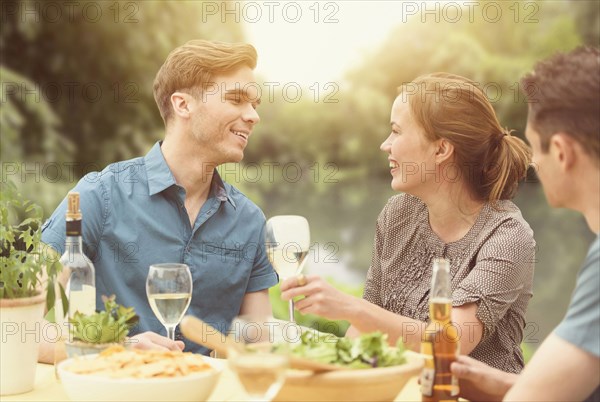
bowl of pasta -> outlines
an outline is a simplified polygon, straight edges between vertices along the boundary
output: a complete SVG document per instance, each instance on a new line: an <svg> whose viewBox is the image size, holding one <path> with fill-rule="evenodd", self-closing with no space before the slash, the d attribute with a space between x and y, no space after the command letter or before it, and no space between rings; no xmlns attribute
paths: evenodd
<svg viewBox="0 0 600 402"><path fill-rule="evenodd" d="M211 394L225 365L222 361L207 358L196 354L180 352L126 349L121 346L115 346L95 355L81 356L65 360L58 365L57 370L67 396L74 401L205 401Z"/></svg>

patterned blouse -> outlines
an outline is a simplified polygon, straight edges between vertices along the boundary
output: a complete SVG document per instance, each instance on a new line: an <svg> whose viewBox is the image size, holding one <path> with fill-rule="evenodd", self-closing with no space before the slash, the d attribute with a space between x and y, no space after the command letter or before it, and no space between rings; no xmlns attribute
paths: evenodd
<svg viewBox="0 0 600 402"><path fill-rule="evenodd" d="M469 355L474 358L503 371L517 373L523 368L524 362L520 346L523 336L526 309L532 293L535 251L533 232L514 203L506 200L499 201L496 210L486 203L472 227L462 239L446 244L431 230L427 207L420 199L405 193L391 198L380 214L377 222L372 261L368 274L363 297L370 302L400 315L425 322L429 320L428 302L431 283L433 258L442 257L450 260L453 306L459 306L469 303L477 303L476 317L482 322L484 328L482 340ZM468 336L469 329L467 324L461 330L462 336Z"/></svg>

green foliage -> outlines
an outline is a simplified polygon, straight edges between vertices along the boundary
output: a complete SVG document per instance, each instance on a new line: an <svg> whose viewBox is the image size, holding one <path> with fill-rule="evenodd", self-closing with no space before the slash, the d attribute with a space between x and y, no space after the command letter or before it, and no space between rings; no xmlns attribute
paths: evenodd
<svg viewBox="0 0 600 402"><path fill-rule="evenodd" d="M0 182L0 213L1 217L0 228L0 260L0 298L11 299L31 297L43 292L46 286L46 299L47 307L54 306L55 290L55 280L62 267L59 261L59 257L51 247L45 247L41 241L41 220L43 213L41 207L30 200L25 199L12 181ZM19 211L26 216L23 220L14 218Z"/></svg>
<svg viewBox="0 0 600 402"><path fill-rule="evenodd" d="M600 42L600 3L596 1L587 0L589 1L578 1L577 4L571 4L569 11L574 17L574 23L578 33L581 37L583 43L592 46L599 46Z"/></svg>
<svg viewBox="0 0 600 402"><path fill-rule="evenodd" d="M68 174L59 174L60 164L68 159L73 152L75 144L66 138L60 130L60 121L51 103L45 100L38 85L17 72L0 65L0 85L3 89L3 98L0 113L1 140L0 155L2 162L2 182L9 178L14 180L20 192L27 198L35 198L36 203L45 211L50 211L55 208L59 200L58 196L64 194L71 186L68 182ZM49 161L57 170L52 168L46 171L52 178L57 173L57 180L40 180L40 173ZM23 210L18 210L15 217L25 220Z"/></svg>
<svg viewBox="0 0 600 402"><path fill-rule="evenodd" d="M116 303L114 294L110 297L102 296L105 308L105 310L91 315L85 315L79 312L76 312L70 322L71 333L74 340L97 344L112 343L119 343L125 340L131 328L138 322L139 318L136 314L133 307L127 308Z"/></svg>
<svg viewBox="0 0 600 402"><path fill-rule="evenodd" d="M33 198L48 211L52 211L75 182L86 173L100 170L110 163L146 154L153 142L163 137L164 126L153 97L153 80L158 70L171 50L192 39L209 39L234 42L243 40L242 27L232 19L224 23L216 18L203 20L203 1L184 1L101 2L85 0L74 3L56 2L47 8L43 2L30 3L19 0L3 0L0 29L2 104L0 111L0 126L2 130L1 158L6 172L16 166L18 177L23 177L24 171L36 172L36 179L30 172L27 182L20 185L25 194ZM44 12L50 9L61 17L54 19ZM90 18L83 18L82 10L90 8ZM93 10L102 11L97 20ZM219 2L220 6L232 8L225 2ZM51 163L55 166L43 172Z"/></svg>
<svg viewBox="0 0 600 402"><path fill-rule="evenodd" d="M0 84L3 89L2 109L0 107L0 127L2 127L2 147L0 151L1 159L6 162L20 160L26 155L31 159L36 159L42 154L46 154L58 160L62 160L73 151L74 144L65 138L58 129L60 125L60 120L53 109L52 104L46 101L42 95L39 86L19 73L15 71L0 65ZM26 142L21 136L26 132L31 142Z"/></svg>
<svg viewBox="0 0 600 402"><path fill-rule="evenodd" d="M226 41L238 41L242 39L241 26L234 23L223 23L218 19L204 20L202 13L203 1L179 2L147 1L139 2L99 2L91 0L78 1L76 5L63 2L53 3L53 10L62 17L54 20L44 15L34 16L35 5L20 5L18 0L5 0L2 9L16 11L4 14L0 37L3 65L35 83L38 94L29 93L19 98L42 104L49 99L62 131L62 140L72 144L68 162L75 162L77 177L89 170L99 170L108 163L133 157L145 153L151 143L162 137L164 126L155 103L152 92L154 76L170 51L189 40L208 38ZM44 144L43 126L19 130L22 143L29 144L31 154L43 151L37 144ZM87 7L101 10L100 18L81 18L82 13ZM40 2L38 10L46 8Z"/></svg>

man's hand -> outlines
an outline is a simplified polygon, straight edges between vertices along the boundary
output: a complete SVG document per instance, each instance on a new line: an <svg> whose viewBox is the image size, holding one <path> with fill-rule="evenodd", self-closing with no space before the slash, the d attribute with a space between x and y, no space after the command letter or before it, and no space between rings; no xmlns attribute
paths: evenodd
<svg viewBox="0 0 600 402"><path fill-rule="evenodd" d="M509 389L516 381L519 375L504 372L500 370L493 368L481 362L467 356L462 355L458 357L457 361L451 364L451 372L458 377L460 381L460 396L473 401L501 401Z"/></svg>
<svg viewBox="0 0 600 402"><path fill-rule="evenodd" d="M168 338L155 333L150 331L149 331L133 336L128 342L135 348L148 350L152 349L163 350L182 351L184 348L184 343L181 341L173 341Z"/></svg>

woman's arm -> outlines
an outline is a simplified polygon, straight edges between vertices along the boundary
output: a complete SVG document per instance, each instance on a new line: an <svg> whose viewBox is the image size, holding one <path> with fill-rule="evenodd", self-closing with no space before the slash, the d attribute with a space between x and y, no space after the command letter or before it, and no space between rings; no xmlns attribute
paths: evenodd
<svg viewBox="0 0 600 402"><path fill-rule="evenodd" d="M318 276L308 276L306 285L298 286L297 278L291 278L283 282L281 286L283 299L287 300L299 296L305 296L302 300L296 301L296 309L302 313L310 313L336 320L346 320L351 323L350 334L380 331L387 333L390 344L395 344L398 338L402 337L407 347L412 350L419 350L422 335L427 323L393 313L367 301L344 293L338 290ZM471 303L453 309L453 321L460 329L459 333L462 335L460 339L461 353L467 354L475 348L481 339L483 331L482 323L476 318L477 304Z"/></svg>

